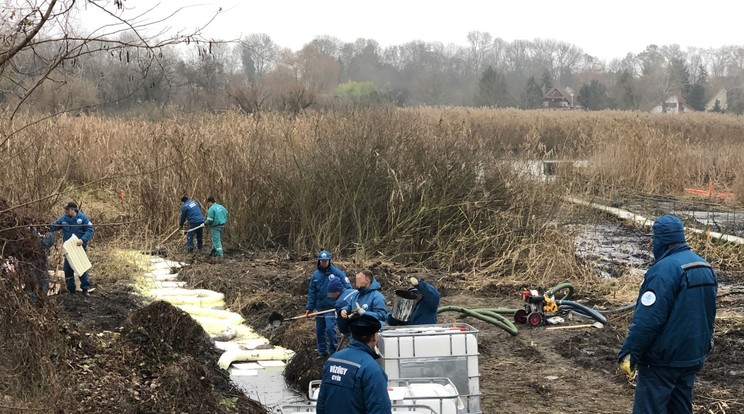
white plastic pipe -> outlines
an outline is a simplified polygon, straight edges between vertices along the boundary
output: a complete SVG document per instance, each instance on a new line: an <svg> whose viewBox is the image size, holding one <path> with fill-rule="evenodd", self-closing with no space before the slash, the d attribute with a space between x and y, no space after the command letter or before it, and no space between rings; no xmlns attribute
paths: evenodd
<svg viewBox="0 0 744 414"><path fill-rule="evenodd" d="M651 228L655 221L629 211L579 199L574 197L565 197L566 200L572 203L587 206L614 215L619 218L632 221L642 226ZM744 244L744 238L717 232L709 232L711 238L739 244ZM690 228L685 228L685 230L698 234L705 235L707 231Z"/></svg>

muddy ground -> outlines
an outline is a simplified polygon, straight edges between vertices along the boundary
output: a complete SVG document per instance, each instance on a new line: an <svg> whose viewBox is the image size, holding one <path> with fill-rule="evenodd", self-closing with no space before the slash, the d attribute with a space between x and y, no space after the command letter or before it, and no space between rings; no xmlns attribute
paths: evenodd
<svg viewBox="0 0 744 414"><path fill-rule="evenodd" d="M130 287L136 269L113 266L113 270L103 273L100 267L90 273L98 289L89 297L62 295L52 297L44 315L50 341L60 339L63 349L56 349L52 361L66 386L59 388L53 412L125 413L222 412L258 413L264 411L244 397L228 382L227 373L216 368L217 353L208 344L203 331L186 316L165 303L148 304ZM630 321L631 314L611 314L609 324L603 329L552 330L521 326L517 337L481 321L451 313L440 314L440 322L466 322L479 330L481 406L484 413L630 413L634 384L616 371L615 358ZM178 255L168 257L190 263L179 275L193 288L206 288L224 292L230 308L240 312L251 325L276 344L298 351L287 370L287 382L303 394L309 381L320 378L322 362L314 357L314 323L302 318L273 329L267 322L272 311L286 316L303 315L309 277L316 265L313 258L284 252L260 253L229 249L223 261L210 260L202 254L194 256ZM740 271L720 274L721 290L714 351L699 377L695 390L695 412L702 414L744 413L744 322L744 289ZM516 275L506 276L476 272L450 273L391 263L358 263L339 261L334 263L352 275L362 267L374 270L387 298L411 276L425 277L442 292L441 304L469 307L520 307L519 293L524 286ZM575 282L579 287L573 299L598 308L612 309L633 301L641 276L612 261L597 264L597 282L575 281L565 274L550 283ZM19 406L17 412L27 412L33 404L19 404L18 400L3 398L0 407ZM592 248L588 255L576 254L588 264L605 255ZM637 245L629 250L641 265L649 258ZM106 260L105 256L96 257L96 247L90 254L96 264ZM32 324L38 314L27 314ZM611 274L604 282L598 278Z"/></svg>
<svg viewBox="0 0 744 414"><path fill-rule="evenodd" d="M452 313L440 314L440 322L467 322L479 330L481 405L483 413L629 413L632 407L633 383L616 370L615 356L620 347L631 318L631 314L612 314L605 329L552 330L521 326L518 336L512 336L497 327L472 318L463 319ZM310 257L294 257L289 254L258 254L232 251L220 262L197 261L182 271L181 277L193 287L215 289L226 293L228 303L274 343L298 351L297 360L290 364L286 380L302 393L310 380L319 378L322 362L312 357L314 346L314 324L309 320L297 320L272 329L267 324L271 311L290 316L304 314L307 284L316 263ZM715 336L716 349L700 375L695 390L695 413L743 413L744 411L744 334L741 313L744 303L744 294L730 293L722 296ZM350 274L362 267L372 267L389 301L395 289L405 285L403 281L414 275L425 278L437 286L442 294L441 305L455 305L469 307L520 307L518 292L524 287L517 282L501 282L492 275L473 273L441 273L386 263L360 264L340 261L336 264ZM593 284L589 291L577 291L573 299L598 308L612 309L633 301L640 278L637 274L604 283ZM739 283L721 275L721 281L730 285ZM553 282L572 281L570 277ZM576 324L586 321L570 321L566 324Z"/></svg>

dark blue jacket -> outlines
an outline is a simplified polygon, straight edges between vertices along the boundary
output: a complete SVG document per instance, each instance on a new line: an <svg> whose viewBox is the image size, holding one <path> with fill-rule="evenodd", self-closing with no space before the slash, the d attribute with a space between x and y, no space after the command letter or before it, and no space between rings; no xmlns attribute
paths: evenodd
<svg viewBox="0 0 744 414"><path fill-rule="evenodd" d="M50 231L52 232L62 230L63 234L63 241L67 241L73 234L83 241L83 247L87 248L88 243L93 236L94 230L91 222L87 216L82 212L78 211L75 216L70 216L66 214L62 215L60 218L50 225Z"/></svg>
<svg viewBox="0 0 744 414"><path fill-rule="evenodd" d="M388 318L388 312L386 308L386 301L384 295L380 292L381 286L377 280L373 279L369 287L359 290L357 296L354 298L350 298L349 303L342 308L349 313L355 309L357 302L361 308L365 310L365 314L376 317L384 325Z"/></svg>
<svg viewBox="0 0 744 414"><path fill-rule="evenodd" d="M414 325L437 324L437 312L440 300L440 294L436 288L422 279L420 279L416 290L421 294L422 298L416 305L408 321L405 323L397 320L390 315L387 322L391 325Z"/></svg>
<svg viewBox="0 0 744 414"><path fill-rule="evenodd" d="M311 277L309 284L307 301L306 306L306 310L311 311L321 311L335 308L335 299L328 297L328 284L331 277L336 277L340 279L345 288L350 288L351 286L345 273L336 267L330 261L327 269L321 269L318 260L318 267Z"/></svg>
<svg viewBox="0 0 744 414"><path fill-rule="evenodd" d="M340 311L345 307L351 303L353 303L358 293L357 289L345 288L341 293L337 299L335 305L337 317L337 325L341 333L345 335L351 335L348 327L348 319L341 318Z"/></svg>
<svg viewBox="0 0 744 414"><path fill-rule="evenodd" d="M686 242L671 245L665 252L655 248L658 260L648 269L641 287L632 323L625 341L618 355L618 361L630 354L632 367L639 363L648 365L681 368L702 365L710 349L716 311L717 279L715 273L707 262L692 251ZM658 244L656 238L656 228L654 245Z"/></svg>
<svg viewBox="0 0 744 414"><path fill-rule="evenodd" d="M205 222L199 204L195 201L188 199L182 204L181 210L181 214L179 224L179 226L183 226L186 221L188 221L191 228L195 227Z"/></svg>
<svg viewBox="0 0 744 414"><path fill-rule="evenodd" d="M379 356L368 345L353 339L348 347L332 355L324 364L322 380L316 408L317 414L390 414L392 410L389 394L387 390L388 382L388 376L375 361Z"/></svg>

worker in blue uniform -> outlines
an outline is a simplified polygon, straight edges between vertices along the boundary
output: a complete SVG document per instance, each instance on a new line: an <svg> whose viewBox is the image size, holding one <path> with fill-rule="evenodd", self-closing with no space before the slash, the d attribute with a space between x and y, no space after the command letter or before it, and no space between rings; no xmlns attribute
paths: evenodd
<svg viewBox="0 0 744 414"><path fill-rule="evenodd" d="M327 295L330 282L339 281L344 288L350 288L351 285L345 273L333 264L331 253L326 250L321 250L317 256L316 269L311 277L308 288L308 293L306 305L306 317L315 312L319 312L334 309L336 299ZM315 316L316 328L316 342L318 357L326 358L335 351L338 345L336 329L336 312L330 312Z"/></svg>
<svg viewBox="0 0 744 414"><path fill-rule="evenodd" d="M692 413L692 389L697 374L711 349L716 310L717 278L709 263L693 252L685 240L684 227L680 219L672 215L665 215L656 220L653 226L653 254L656 260L646 273L639 294L632 323L624 343L618 355L618 362L622 370L631 376L637 370L637 381L633 409L634 414L674 413L679 414Z"/></svg>
<svg viewBox="0 0 744 414"><path fill-rule="evenodd" d="M317 414L347 414L354 413L377 414L390 414L392 410L391 402L388 390L388 377L376 360L381 357L374 350L379 337L382 325L378 318L370 315L354 315L349 321L349 328L353 337L348 347L333 354L324 364L321 384L316 409Z"/></svg>
<svg viewBox="0 0 744 414"><path fill-rule="evenodd" d="M88 244L93 236L94 232L93 226L89 218L80 210L75 202L69 202L64 206L65 213L57 220L50 225L50 232L62 230L63 237L63 241L66 241L74 235L79 239L77 244L87 250ZM74 276L74 272L66 257L63 266L64 270L66 286L69 293L75 293L76 289ZM84 296L88 296L91 283L88 272L79 275L80 281L80 287Z"/></svg>
<svg viewBox="0 0 744 414"><path fill-rule="evenodd" d="M187 221L189 224L189 229L186 233L187 239L187 250L190 254L194 249L194 236L197 240L197 247L200 251L203 247L203 233L204 217L201 211L199 204L194 200L189 199L185 194L181 199L182 203L179 223L179 227L183 227Z"/></svg>
<svg viewBox="0 0 744 414"><path fill-rule="evenodd" d="M436 288L422 278L411 277L409 280L412 286L408 291L415 299L416 303L410 317L407 321L400 321L391 315L388 318L388 323L393 326L408 325L437 324L438 309L440 300L440 294Z"/></svg>

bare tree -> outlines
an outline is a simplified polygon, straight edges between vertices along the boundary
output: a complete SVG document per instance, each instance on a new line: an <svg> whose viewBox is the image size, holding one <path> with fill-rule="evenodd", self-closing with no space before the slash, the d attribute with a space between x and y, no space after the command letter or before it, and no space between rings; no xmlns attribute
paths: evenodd
<svg viewBox="0 0 744 414"><path fill-rule="evenodd" d="M149 16L157 6L145 10L131 18L122 17L125 10L125 0L96 1L92 0L77 1L73 0L2 0L0 11L0 58L0 84L10 85L7 101L9 127L3 128L0 144L7 144L12 136L28 125L14 126L13 122L21 108L48 82L61 82L65 77L64 68L77 65L82 57L98 53L106 53L113 58L130 62L132 51L143 50L154 64L159 64L160 49L172 44L198 42L206 43L199 33L212 19L207 20L201 28L188 33L177 33L166 36L162 31L154 34L147 33L158 28L182 9L177 10L162 18L153 19ZM85 8L95 10L106 16L106 20L88 30L75 27L75 19ZM82 108L62 108L61 112ZM133 33L128 37L119 36L126 32Z"/></svg>
<svg viewBox="0 0 744 414"><path fill-rule="evenodd" d="M295 54L298 71L299 79L305 87L317 94L321 94L330 92L338 86L339 73L340 69L338 62L331 56L315 48L312 44L308 44Z"/></svg>
<svg viewBox="0 0 744 414"><path fill-rule="evenodd" d="M266 34L252 34L240 41L241 57L245 73L249 80L255 80L260 82L261 78L275 67L279 53L280 47Z"/></svg>
<svg viewBox="0 0 744 414"><path fill-rule="evenodd" d="M558 77L560 82L565 85L571 84L572 76L576 71L581 69L581 65L584 60L585 54L582 49L566 42L558 42L554 51L554 64L558 71Z"/></svg>
<svg viewBox="0 0 744 414"><path fill-rule="evenodd" d="M727 75L727 69L731 56L730 52L732 48L727 46L716 49L710 48L703 51L703 58L710 70L710 73L713 78L722 78Z"/></svg>
<svg viewBox="0 0 744 414"><path fill-rule="evenodd" d="M332 36L325 35L323 36L319 36L313 39L309 44L314 48L320 53L333 57L334 59L338 59L340 56L341 48L343 44L341 40L337 38Z"/></svg>
<svg viewBox="0 0 744 414"><path fill-rule="evenodd" d="M473 31L467 34L467 39L470 46L470 60L473 70L472 76L474 80L479 78L483 68L483 63L491 52L493 45L493 38L491 34L487 32Z"/></svg>
<svg viewBox="0 0 744 414"><path fill-rule="evenodd" d="M504 50L504 60L506 71L508 72L525 74L530 66L531 48L531 43L526 40L514 40Z"/></svg>

